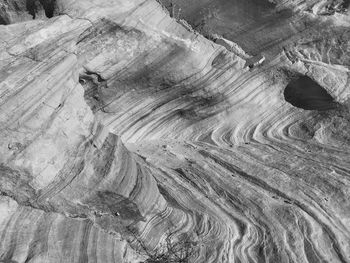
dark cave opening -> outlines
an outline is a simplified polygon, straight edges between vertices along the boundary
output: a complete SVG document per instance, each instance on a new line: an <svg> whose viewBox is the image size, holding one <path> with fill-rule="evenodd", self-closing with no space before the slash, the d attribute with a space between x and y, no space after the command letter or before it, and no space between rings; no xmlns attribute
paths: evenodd
<svg viewBox="0 0 350 263"><path fill-rule="evenodd" d="M46 17L51 18L54 16L55 6L55 1L57 0L40 0L40 2L43 7L44 8Z"/></svg>
<svg viewBox="0 0 350 263"><path fill-rule="evenodd" d="M26 8L29 14L32 15L33 19L37 18L36 17L36 13L37 13L39 9L43 8L45 12L46 17L48 18L52 18L54 15L56 0L26 0Z"/></svg>
<svg viewBox="0 0 350 263"><path fill-rule="evenodd" d="M26 8L29 14L32 15L33 19L37 18L36 17L37 8L36 1L36 0L27 0L26 3Z"/></svg>
<svg viewBox="0 0 350 263"><path fill-rule="evenodd" d="M0 25L7 25L8 23L4 18L0 16Z"/></svg>
<svg viewBox="0 0 350 263"><path fill-rule="evenodd" d="M337 104L329 93L317 83L309 77L305 76L300 77L291 81L286 87L284 91L284 96L285 100L294 106L306 110L319 110L319 111L335 109L337 106Z"/></svg>

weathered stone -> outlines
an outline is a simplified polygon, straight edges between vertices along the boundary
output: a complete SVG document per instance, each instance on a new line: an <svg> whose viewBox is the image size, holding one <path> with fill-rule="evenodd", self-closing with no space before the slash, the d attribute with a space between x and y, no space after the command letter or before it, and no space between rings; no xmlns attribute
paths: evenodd
<svg viewBox="0 0 350 263"><path fill-rule="evenodd" d="M119 0L71 0L39 1L6 0L0 4L0 146L0 262L102 262L143 262L151 252L161 250L168 235L179 240L185 235L191 237L196 246L190 262L282 262L350 262L350 141L349 32L350 21L346 1L281 0L267 1L249 0L219 1L195 0L191 1ZM335 10L328 14L322 13L325 8Z"/></svg>

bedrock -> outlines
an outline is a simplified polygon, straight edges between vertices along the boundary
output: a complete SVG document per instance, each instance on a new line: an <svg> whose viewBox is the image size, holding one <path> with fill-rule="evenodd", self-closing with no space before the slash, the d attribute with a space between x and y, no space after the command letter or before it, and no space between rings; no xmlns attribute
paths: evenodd
<svg viewBox="0 0 350 263"><path fill-rule="evenodd" d="M188 234L196 246L190 262L258 262L283 263L350 262L350 98L349 75L350 59L349 32L350 20L344 3L307 1L250 1L214 2L218 9L205 24L229 44L219 45L192 29L190 17L176 17L161 4L152 0L77 0L31 1L9 0L1 3L0 23L0 262L144 262L148 255L142 250L155 251L161 247L169 233L175 239ZM241 30L224 35L232 25L224 24L231 19L223 10L234 7L233 3L248 15L235 17ZM193 1L192 10L204 9L208 1ZM257 56L263 56L266 61L246 66ZM325 15L321 11L327 7L342 10Z"/></svg>

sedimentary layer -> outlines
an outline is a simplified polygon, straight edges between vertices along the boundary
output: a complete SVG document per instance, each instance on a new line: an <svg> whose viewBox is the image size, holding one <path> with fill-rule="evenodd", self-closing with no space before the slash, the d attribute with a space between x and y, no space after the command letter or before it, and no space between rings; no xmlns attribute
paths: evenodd
<svg viewBox="0 0 350 263"><path fill-rule="evenodd" d="M232 31L225 21L232 35L226 37L230 47L209 40L169 13L166 6L152 0L76 0L58 0L47 6L38 1L34 10L19 1L11 0L2 4L0 32L0 215L0 262L140 262L148 257L146 251L157 251L170 233L175 238L187 234L196 245L190 262L350 262L350 187L349 40L349 16L344 10L325 15L321 12L326 6L316 5L315 1L275 1L262 6L254 1L249 1L249 7L258 9L253 17L237 18L244 31ZM222 11L229 5L247 8L243 1L217 2ZM246 62L261 54L265 60L261 65ZM205 5L206 1L194 1L193 8Z"/></svg>

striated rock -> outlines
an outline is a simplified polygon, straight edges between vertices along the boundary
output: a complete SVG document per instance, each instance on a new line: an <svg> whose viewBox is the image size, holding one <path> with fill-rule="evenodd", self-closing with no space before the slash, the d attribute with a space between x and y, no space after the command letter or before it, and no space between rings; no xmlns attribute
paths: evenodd
<svg viewBox="0 0 350 263"><path fill-rule="evenodd" d="M346 1L179 1L127 0L75 0L35 1L7 0L0 5L0 226L0 262L143 262L154 252L162 249L169 235L180 242L183 235L190 236L196 246L189 262L350 262L350 156L349 19ZM331 15L321 15L325 7L336 9Z"/></svg>
<svg viewBox="0 0 350 263"><path fill-rule="evenodd" d="M0 202L0 222L2 234L1 238L2 258L2 262L104 262L122 262L126 258L137 258L128 245L126 241L117 236L108 234L95 226L91 220L77 220L55 213L47 212L20 205L11 199L6 197L1 197Z"/></svg>

